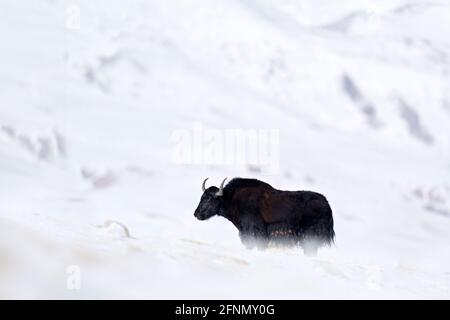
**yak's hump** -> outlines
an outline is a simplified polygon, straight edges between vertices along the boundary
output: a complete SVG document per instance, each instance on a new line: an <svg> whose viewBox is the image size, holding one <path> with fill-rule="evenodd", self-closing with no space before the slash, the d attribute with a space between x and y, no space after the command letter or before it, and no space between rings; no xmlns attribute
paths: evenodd
<svg viewBox="0 0 450 320"><path fill-rule="evenodd" d="M267 188L272 189L272 186L262 181L256 179L238 178L233 178L224 188L224 192L227 194L232 194L239 189L243 188L258 187Z"/></svg>

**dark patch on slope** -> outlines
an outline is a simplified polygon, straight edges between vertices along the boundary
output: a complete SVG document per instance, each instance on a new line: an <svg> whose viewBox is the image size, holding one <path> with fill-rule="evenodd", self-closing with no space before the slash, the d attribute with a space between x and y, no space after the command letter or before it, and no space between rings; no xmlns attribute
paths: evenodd
<svg viewBox="0 0 450 320"><path fill-rule="evenodd" d="M433 144L434 140L432 136L428 131L423 125L421 121L420 116L416 110L411 106L404 101L403 99L399 98L398 101L399 101L400 115L406 124L411 135L411 136L428 145Z"/></svg>
<svg viewBox="0 0 450 320"><path fill-rule="evenodd" d="M356 85L350 76L345 73L342 77L341 82L344 93L355 103L366 118L368 123L373 127L376 128L380 126L380 122L377 115L376 109L372 103L365 98L361 91Z"/></svg>

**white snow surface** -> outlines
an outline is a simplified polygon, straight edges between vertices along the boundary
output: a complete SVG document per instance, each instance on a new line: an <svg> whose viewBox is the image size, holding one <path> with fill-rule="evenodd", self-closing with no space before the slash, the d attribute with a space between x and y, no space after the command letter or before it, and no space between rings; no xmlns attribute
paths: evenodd
<svg viewBox="0 0 450 320"><path fill-rule="evenodd" d="M274 299L449 299L450 293L450 0L365 0L273 1L266 0L88 1L32 0L0 2L0 33L0 298ZM192 215L200 199L202 179L210 176L209 184L219 184L224 177L256 177L282 190L312 190L325 194L334 212L336 245L321 249L317 257L305 257L300 249L247 250L240 242L236 228L221 217L199 222ZM279 172L268 174L249 166L192 164L182 166L170 160L174 148L173 133L180 129L190 129L199 123L208 128L231 129L279 129ZM80 290L67 286L71 266L80 267Z"/></svg>

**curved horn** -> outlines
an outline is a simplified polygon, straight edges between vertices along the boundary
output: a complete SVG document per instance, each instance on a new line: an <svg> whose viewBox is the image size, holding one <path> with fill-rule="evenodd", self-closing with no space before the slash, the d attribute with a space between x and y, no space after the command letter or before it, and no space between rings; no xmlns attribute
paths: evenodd
<svg viewBox="0 0 450 320"><path fill-rule="evenodd" d="M222 182L220 186L219 190L216 194L216 196L223 196L223 190L225 182L227 179L226 177Z"/></svg>
<svg viewBox="0 0 450 320"><path fill-rule="evenodd" d="M206 182L209 178L207 178L203 181L202 188L203 192L207 191L206 190L205 184Z"/></svg>

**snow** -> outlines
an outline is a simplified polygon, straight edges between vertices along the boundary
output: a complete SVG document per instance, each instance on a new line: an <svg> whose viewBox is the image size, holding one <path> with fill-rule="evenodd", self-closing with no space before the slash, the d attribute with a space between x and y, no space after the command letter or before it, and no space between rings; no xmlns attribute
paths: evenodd
<svg viewBox="0 0 450 320"><path fill-rule="evenodd" d="M449 1L362 0L278 1L261 0L185 1L71 1L55 0L51 1L3 2L0 14L0 89L0 298L53 298L290 299L396 299L445 299L450 297L450 118L450 5ZM256 177L284 190L313 190L326 195L334 211L336 246L321 249L317 258L305 257L300 249L248 250L240 243L236 228L218 216L203 223L192 216L200 198L203 178L210 177L208 183L218 185L224 177ZM274 130L280 134L274 156L276 170L266 170L254 164L207 163L204 157L198 163L179 163L173 156L177 146L176 134L181 132L194 139L197 126L224 137L226 130ZM79 271L80 287L75 289L68 284L73 271Z"/></svg>

